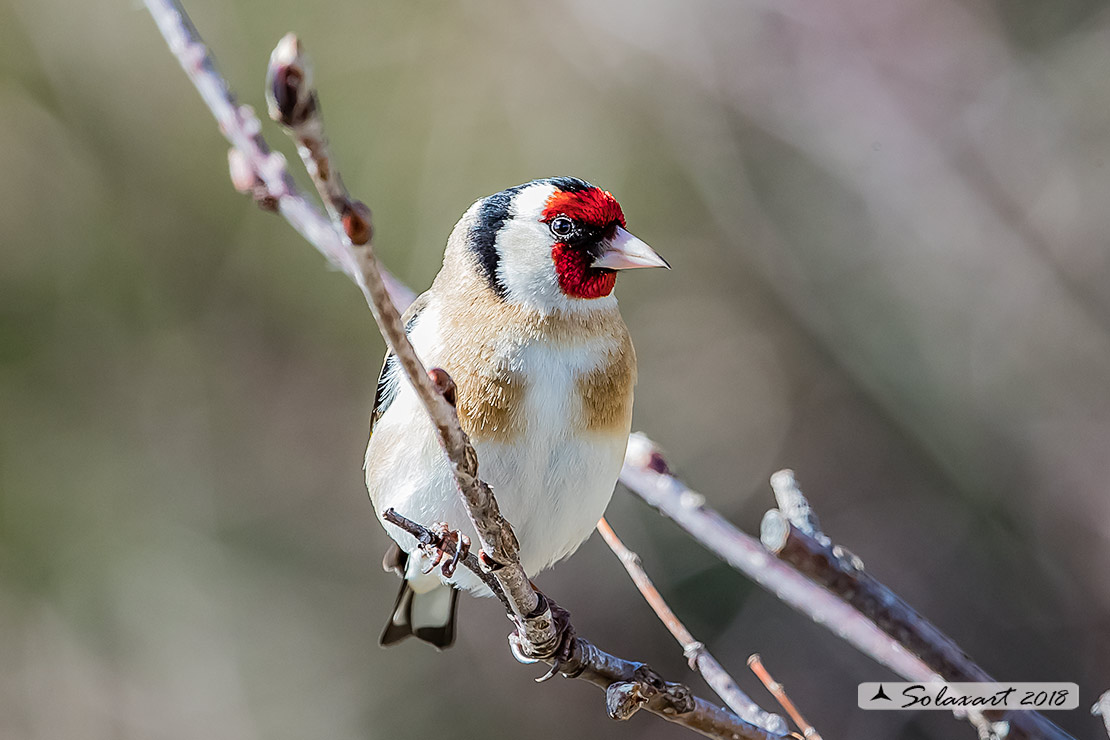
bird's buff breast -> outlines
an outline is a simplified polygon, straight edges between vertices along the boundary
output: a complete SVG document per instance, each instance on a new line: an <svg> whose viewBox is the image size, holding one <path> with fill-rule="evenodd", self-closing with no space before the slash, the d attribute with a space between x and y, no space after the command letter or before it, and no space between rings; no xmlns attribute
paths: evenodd
<svg viewBox="0 0 1110 740"><path fill-rule="evenodd" d="M457 382L459 420L477 450L481 475L492 487L503 512L517 531L525 571L532 575L571 553L587 538L609 502L621 465L630 427L635 365L634 351L619 314L606 315L602 332L596 322L558 325L540 320L533 324L488 333L479 325L446 321L431 310L412 329L414 344L428 366L443 366ZM379 513L390 507L427 523L443 520L466 531L470 528L447 465L432 436L432 430L407 383L402 384L398 397L375 429L368 455L367 481Z"/></svg>

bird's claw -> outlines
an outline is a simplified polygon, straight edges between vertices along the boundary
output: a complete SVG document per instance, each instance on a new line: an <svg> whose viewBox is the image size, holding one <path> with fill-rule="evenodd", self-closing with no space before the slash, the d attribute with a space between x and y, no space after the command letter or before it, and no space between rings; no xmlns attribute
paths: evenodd
<svg viewBox="0 0 1110 740"><path fill-rule="evenodd" d="M572 662L576 636L574 628L570 621L570 613L548 598L548 605L551 611L553 623L558 637L558 643L553 656L553 662L548 672L534 680L538 683L545 682L559 673L564 673L563 668Z"/></svg>
<svg viewBox="0 0 1110 740"><path fill-rule="evenodd" d="M573 656L576 638L575 631L570 621L570 613L541 593L537 592L541 600L539 611L545 608L550 609L551 617L557 640L554 650L545 654L539 654L535 647L522 638L518 627L509 637L510 649L517 661L526 664L552 660L551 668L543 675L534 680L538 683L545 682L561 672L569 676L576 675L581 669L572 673L570 668L564 671L565 667L574 663Z"/></svg>
<svg viewBox="0 0 1110 740"><path fill-rule="evenodd" d="M426 570L422 570L422 574L429 574L442 563L441 570L442 575L446 578L452 577L460 561L468 555L471 544L469 537L458 530L451 530L447 523L442 522L433 526L431 530L435 538L433 542L424 546L432 560ZM447 545L451 545L448 553Z"/></svg>

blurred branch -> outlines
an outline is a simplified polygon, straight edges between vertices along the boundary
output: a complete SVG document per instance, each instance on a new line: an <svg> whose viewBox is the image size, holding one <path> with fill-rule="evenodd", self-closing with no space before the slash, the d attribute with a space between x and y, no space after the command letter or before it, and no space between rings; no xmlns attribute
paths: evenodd
<svg viewBox="0 0 1110 740"><path fill-rule="evenodd" d="M788 565L777 560L756 539L736 528L718 513L705 505L704 497L690 489L671 473L661 453L651 440L639 432L630 437L620 481L632 492L675 522L706 548L789 605L814 620L897 674L913 681L938 681L942 679L918 659L844 602L808 580Z"/></svg>
<svg viewBox="0 0 1110 740"><path fill-rule="evenodd" d="M805 719L789 697L781 683L774 680L762 663L761 658L758 654L752 654L747 662L750 669L756 674L767 689L775 698L802 732L805 740L823 740L812 725Z"/></svg>
<svg viewBox="0 0 1110 740"><path fill-rule="evenodd" d="M221 131L234 148L229 156L233 184L242 191L253 191L261 206L277 210L306 240L312 244L335 266L354 280L357 269L328 220L302 195L285 166L285 158L279 153L272 152L261 135L261 125L251 108L237 103L188 17L176 3L154 0L146 4L168 45L215 118Z"/></svg>
<svg viewBox="0 0 1110 740"><path fill-rule="evenodd" d="M1098 702L1092 707L1091 712L1093 716L1101 716L1106 733L1110 738L1110 691L1106 691L1100 696Z"/></svg>
<svg viewBox="0 0 1110 740"><path fill-rule="evenodd" d="M656 614L682 647L691 668L699 671L707 683L735 713L745 720L775 733L785 734L788 728L782 717L765 711L741 690L734 680L706 648L703 643L697 641L666 603L643 568L639 556L625 546L605 519L601 518L596 528L609 547L622 563L637 588Z"/></svg>
<svg viewBox="0 0 1110 740"><path fill-rule="evenodd" d="M955 643L888 589L862 570L859 564L798 528L780 510L770 510L765 514L761 528L761 541L768 550L815 583L827 589L847 603L920 659L945 681L992 681Z"/></svg>
<svg viewBox="0 0 1110 740"><path fill-rule="evenodd" d="M784 737L786 731L776 732L746 721L726 710L697 697L685 685L665 681L649 666L614 656L598 648L584 638L575 635L569 656L561 659L547 658L542 661L557 667L565 676L586 680L606 691L607 711L611 718L625 720L642 708L667 720L710 737L738 740L766 740ZM456 547L451 540L439 536L431 530L389 509L383 516L385 520L405 530L432 552L441 548L453 556ZM501 597L498 584L491 584L478 559L468 551L459 562L484 580Z"/></svg>
<svg viewBox="0 0 1110 740"><path fill-rule="evenodd" d="M942 674L893 635L887 633L850 603L784 562L775 559L759 540L741 531L705 504L704 497L690 489L671 473L659 449L643 434L635 433L630 438L621 478L623 484L647 503L673 520L705 547L783 601L825 627L876 661L908 680L918 682L960 680ZM798 523L813 530L817 536L824 537L816 528L816 518L792 478L779 474L776 478L776 496L787 505L798 524L790 522L782 512L774 512L799 532ZM1010 738L1070 738L1067 734L1040 715L1032 712L1015 712L1012 717L1008 735L996 734ZM859 559L845 550L827 546L829 560L846 568ZM981 715L969 712L968 717L978 729L991 724ZM814 536L806 535L808 541L821 546Z"/></svg>
<svg viewBox="0 0 1110 740"><path fill-rule="evenodd" d="M770 482L779 510L802 531L820 540L828 541L821 532L820 527L816 514L799 488L792 470L785 469L772 474Z"/></svg>
<svg viewBox="0 0 1110 740"><path fill-rule="evenodd" d="M517 542L510 525L501 515L492 491L477 475L478 460L448 398L453 382L440 368L427 372L408 340L379 265L369 243L373 232L369 209L350 198L328 154L319 105L310 74L295 37L285 36L273 53L267 75L271 113L289 130L335 224L323 218L296 188L280 154L272 153L261 136L259 121L248 107L238 105L191 22L177 0L144 0L168 44L209 107L234 150L229 157L232 179L238 189L252 193L261 206L278 211L311 243L358 284L382 332L433 421L440 442L451 463L463 499L483 547L480 559L467 552L463 562L498 593L517 626L514 653L527 659L547 661L566 676L582 678L606 689L608 715L624 720L642 708L710 737L761 740L779 737L693 695L686 686L663 681L650 667L614 657L575 635L568 622L557 631L551 603L535 591L519 563ZM419 525L405 520L422 545L448 549L451 543ZM394 511L386 520L398 526L401 519ZM556 657L561 646L568 652Z"/></svg>
<svg viewBox="0 0 1110 740"><path fill-rule="evenodd" d="M791 471L785 470L774 474L772 481L779 504L788 503L788 510L774 509L767 511L761 524L761 541L764 547L812 581L833 593L917 657L944 680L951 682L994 682L988 673L975 663L954 641L918 613L894 592L865 572L862 561L846 550L832 544L830 539L816 528L816 520ZM1017 710L1002 720L1009 723L1008 738L1068 738L1067 734L1037 712Z"/></svg>

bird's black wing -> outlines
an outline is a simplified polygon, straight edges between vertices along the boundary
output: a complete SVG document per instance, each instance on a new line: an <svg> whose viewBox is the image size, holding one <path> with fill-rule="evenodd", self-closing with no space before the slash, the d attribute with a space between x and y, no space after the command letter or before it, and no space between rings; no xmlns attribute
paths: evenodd
<svg viewBox="0 0 1110 740"><path fill-rule="evenodd" d="M370 419L370 434L372 435L376 423L395 399L400 382L398 362L395 354L390 349L386 354L378 381L374 404ZM417 318L428 302L428 293L426 292L415 299L402 316L402 321L407 335L415 324Z"/></svg>

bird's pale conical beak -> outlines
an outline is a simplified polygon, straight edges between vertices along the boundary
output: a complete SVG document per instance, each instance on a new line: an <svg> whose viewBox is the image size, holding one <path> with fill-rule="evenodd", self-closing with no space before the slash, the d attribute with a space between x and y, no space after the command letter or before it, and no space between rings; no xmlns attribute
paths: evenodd
<svg viewBox="0 0 1110 740"><path fill-rule="evenodd" d="M649 246L622 227L617 227L615 236L608 241L605 249L600 256L592 263L592 267L619 270L638 268L661 267L670 269L670 265Z"/></svg>

